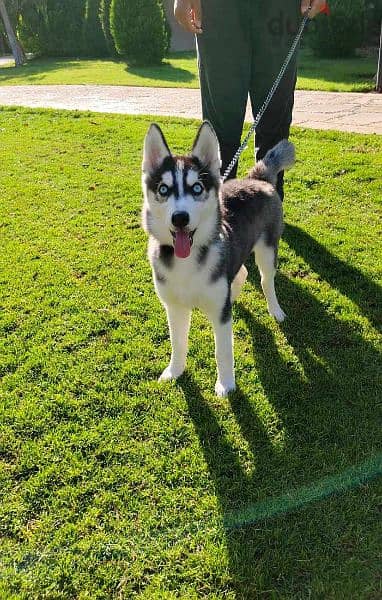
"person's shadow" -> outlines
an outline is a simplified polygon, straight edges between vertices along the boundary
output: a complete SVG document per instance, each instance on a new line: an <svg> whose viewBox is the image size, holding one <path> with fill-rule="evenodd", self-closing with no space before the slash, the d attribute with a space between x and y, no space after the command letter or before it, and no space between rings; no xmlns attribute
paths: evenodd
<svg viewBox="0 0 382 600"><path fill-rule="evenodd" d="M293 225L287 224L282 237L292 249L307 262L315 272L331 285L353 301L376 328L380 328L382 324L382 288L357 269L347 264L332 254L323 246L304 231Z"/></svg>
<svg viewBox="0 0 382 600"><path fill-rule="evenodd" d="M280 495L329 475L335 475L377 454L381 447L382 434L380 409L382 358L372 341L366 341L362 335L362 325L330 311L305 287L278 273L277 286L280 303L289 316L281 327L286 342L296 358L288 361L276 343L271 329L264 325L239 301L234 310L234 321L242 318L252 342L254 365L262 390L284 431L285 444L276 448L256 401L256 393L247 396L239 389L230 398L231 407L242 434L252 451L256 467L251 475L244 472L237 454L225 435L214 411L206 400L192 377L186 373L179 381L184 393L219 499L223 520L237 510ZM262 564L261 555L268 543L291 544L290 552L300 552L287 538L280 543L276 520L271 523L267 520L268 542L260 531L263 526L234 529L225 527L231 574L237 598L256 598L259 590L254 587L256 581L277 588L281 595L287 593L288 583L283 587L283 564L275 565L275 572L280 571L279 581L269 581L268 567ZM311 268L332 286L352 299L373 324L379 323L378 309L381 305L381 289L359 271L336 258L308 235L295 227L288 226L284 238L310 264ZM252 260L249 266L249 280L257 286L260 280ZM343 558L339 554L330 558L340 569ZM297 562L285 576L298 576ZM321 562L318 555L311 563L312 570ZM236 374L240 386L240 364L236 364Z"/></svg>

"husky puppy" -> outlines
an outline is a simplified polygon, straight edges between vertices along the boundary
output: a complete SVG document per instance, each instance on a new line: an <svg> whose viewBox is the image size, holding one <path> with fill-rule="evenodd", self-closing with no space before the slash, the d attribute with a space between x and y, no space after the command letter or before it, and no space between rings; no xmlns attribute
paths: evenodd
<svg viewBox="0 0 382 600"><path fill-rule="evenodd" d="M259 161L245 180L231 180L222 185L220 171L221 163L218 141L212 126L204 121L199 130L189 156L173 156L159 127L152 123L145 138L143 162L143 226L149 236L148 256L152 267L155 289L167 312L172 348L170 363L160 376L161 381L178 378L185 369L191 311L196 306L208 315L213 324L215 341L215 354L218 374L215 391L218 396L225 396L235 388L232 329L232 304L248 276L244 263L253 251L261 276L261 283L270 314L281 322L285 317L276 297L274 284L278 246L283 227L282 204L275 188L278 173L294 163L294 145L284 140L267 153L264 159Z"/></svg>

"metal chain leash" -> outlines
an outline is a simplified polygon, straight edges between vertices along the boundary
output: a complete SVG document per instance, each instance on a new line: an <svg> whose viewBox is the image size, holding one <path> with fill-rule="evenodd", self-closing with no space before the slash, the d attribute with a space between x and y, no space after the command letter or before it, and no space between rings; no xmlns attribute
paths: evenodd
<svg viewBox="0 0 382 600"><path fill-rule="evenodd" d="M247 146L249 141L262 117L269 105L280 83L302 37L304 30L309 19L310 12L312 7L310 2L310 5L305 14L302 21L298 32L293 42L286 58L275 81L274 82L263 104L257 114L253 123L250 128L241 145L236 152L234 156L223 174L222 181L225 182L239 158Z"/></svg>

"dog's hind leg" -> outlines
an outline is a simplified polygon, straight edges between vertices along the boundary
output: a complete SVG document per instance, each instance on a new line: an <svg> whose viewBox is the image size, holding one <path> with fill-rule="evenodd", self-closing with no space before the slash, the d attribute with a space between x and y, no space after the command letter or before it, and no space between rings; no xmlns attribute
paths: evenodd
<svg viewBox="0 0 382 600"><path fill-rule="evenodd" d="M231 285L231 302L234 302L239 295L242 288L247 278L248 272L245 266L243 264L240 269L236 275Z"/></svg>
<svg viewBox="0 0 382 600"><path fill-rule="evenodd" d="M276 251L274 247L267 245L261 238L256 244L254 248L255 260L260 272L262 288L267 302L268 310L271 316L275 317L277 321L282 322L285 318L285 314L281 308L278 301L275 290L274 280L276 272Z"/></svg>
<svg viewBox="0 0 382 600"><path fill-rule="evenodd" d="M178 378L183 372L185 368L188 346L188 337L190 322L191 310L185 307L177 305L166 305L166 309L168 320L172 350L170 363L160 376L159 381L165 381Z"/></svg>

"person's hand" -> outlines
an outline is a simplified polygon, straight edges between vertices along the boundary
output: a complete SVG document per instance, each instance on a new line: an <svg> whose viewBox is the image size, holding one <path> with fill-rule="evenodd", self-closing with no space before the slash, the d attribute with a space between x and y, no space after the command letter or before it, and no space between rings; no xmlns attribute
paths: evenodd
<svg viewBox="0 0 382 600"><path fill-rule="evenodd" d="M311 18L315 17L318 14L325 8L326 4L326 0L312 0L312 5L311 10L309 16ZM301 10L302 14L306 14L305 13L308 9L310 4L310 0L302 0L301 3Z"/></svg>
<svg viewBox="0 0 382 600"><path fill-rule="evenodd" d="M174 14L177 21L184 29L194 34L198 34L202 33L201 12L201 0L175 0L174 5Z"/></svg>

